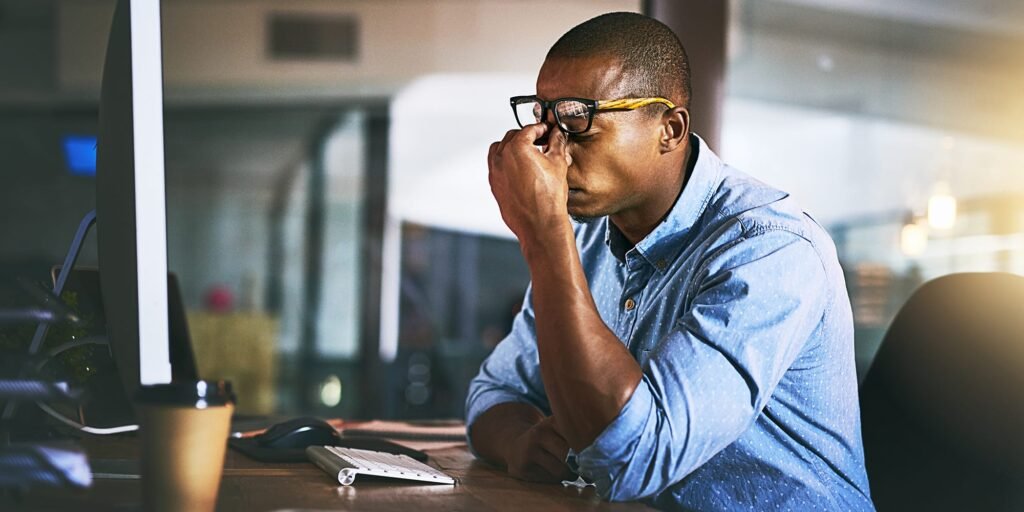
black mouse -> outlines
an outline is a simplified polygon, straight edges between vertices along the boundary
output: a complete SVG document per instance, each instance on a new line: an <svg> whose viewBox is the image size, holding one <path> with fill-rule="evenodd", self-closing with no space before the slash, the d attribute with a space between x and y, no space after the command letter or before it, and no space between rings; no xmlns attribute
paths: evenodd
<svg viewBox="0 0 1024 512"><path fill-rule="evenodd" d="M263 447L279 449L303 449L308 446L314 446L337 445L340 441L340 433L324 420L313 417L299 417L273 425L255 438L258 444Z"/></svg>

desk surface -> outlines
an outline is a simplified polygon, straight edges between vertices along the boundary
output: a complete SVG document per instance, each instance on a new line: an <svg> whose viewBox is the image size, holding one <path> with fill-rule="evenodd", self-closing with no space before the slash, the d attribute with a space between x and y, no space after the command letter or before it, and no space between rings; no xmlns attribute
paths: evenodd
<svg viewBox="0 0 1024 512"><path fill-rule="evenodd" d="M227 454L217 506L218 511L267 511L291 509L375 510L390 511L431 510L623 510L650 510L639 503L610 503L601 501L591 487L581 491L556 484L536 484L515 480L502 471L473 457L464 446L428 452L431 464L459 480L457 485L422 485L366 480L344 488L313 464L260 463L230 449ZM92 489L76 492L39 489L28 492L17 503L0 496L0 510L140 510L141 484L139 480L95 480ZM87 438L83 444L90 457L96 459L138 459L138 443L135 437Z"/></svg>

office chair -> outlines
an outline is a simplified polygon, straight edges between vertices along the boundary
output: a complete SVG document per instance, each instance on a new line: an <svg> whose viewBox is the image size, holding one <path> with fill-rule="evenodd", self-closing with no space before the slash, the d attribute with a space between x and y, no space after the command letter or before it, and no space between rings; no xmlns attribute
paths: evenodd
<svg viewBox="0 0 1024 512"><path fill-rule="evenodd" d="M863 437L872 496L879 511L898 510L1024 510L1024 277L1003 273L966 273L943 276L921 286L896 315L860 388Z"/></svg>

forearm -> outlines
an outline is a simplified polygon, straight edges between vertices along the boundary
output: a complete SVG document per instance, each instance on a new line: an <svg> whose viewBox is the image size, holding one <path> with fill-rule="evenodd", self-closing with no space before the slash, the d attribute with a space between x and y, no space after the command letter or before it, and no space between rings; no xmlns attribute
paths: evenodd
<svg viewBox="0 0 1024 512"><path fill-rule="evenodd" d="M495 464L502 466L507 466L505 449L510 446L514 440L537 423L544 419L543 413L531 405L517 402L499 404L487 410L478 417L471 427L470 434L474 448L481 457Z"/></svg>
<svg viewBox="0 0 1024 512"><path fill-rule="evenodd" d="M531 271L538 349L542 376L555 421L572 448L578 450L585 448L614 420L635 389L641 378L641 369L623 344L605 324L598 312L581 266L572 231L566 219L566 225L543 234L543 239L522 240L523 252Z"/></svg>

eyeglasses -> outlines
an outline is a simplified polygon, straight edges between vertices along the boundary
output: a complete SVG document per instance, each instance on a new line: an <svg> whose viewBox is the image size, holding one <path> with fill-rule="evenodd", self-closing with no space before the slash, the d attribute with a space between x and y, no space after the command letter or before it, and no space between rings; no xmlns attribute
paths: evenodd
<svg viewBox="0 0 1024 512"><path fill-rule="evenodd" d="M596 100L581 98L561 98L549 101L545 101L534 96L516 96L509 99L518 124L521 128L527 125L538 123L545 119L549 110L553 111L558 127L564 132L570 134L579 134L588 131L591 127L595 113L599 111L624 110L630 111L652 104L663 104L671 108L675 108L675 104L667 99L659 97L635 98L628 98L613 100Z"/></svg>

